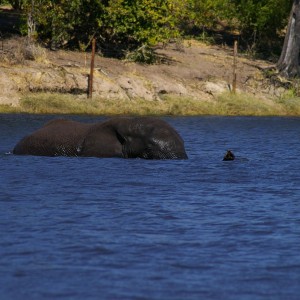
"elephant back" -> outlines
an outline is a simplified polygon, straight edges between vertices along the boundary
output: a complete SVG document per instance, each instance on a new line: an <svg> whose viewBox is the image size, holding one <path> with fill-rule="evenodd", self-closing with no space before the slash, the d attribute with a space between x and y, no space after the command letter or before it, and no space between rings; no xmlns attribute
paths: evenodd
<svg viewBox="0 0 300 300"><path fill-rule="evenodd" d="M45 156L57 156L61 155L66 156L75 156L80 155L83 140L91 125L64 119L56 119L45 124L44 126L33 133L23 138L15 147L13 151L14 154L38 155Z"/></svg>

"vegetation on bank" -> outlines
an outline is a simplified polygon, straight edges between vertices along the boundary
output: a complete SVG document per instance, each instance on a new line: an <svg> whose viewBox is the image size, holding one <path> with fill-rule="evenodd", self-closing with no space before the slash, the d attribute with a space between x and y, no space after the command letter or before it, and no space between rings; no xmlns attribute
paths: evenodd
<svg viewBox="0 0 300 300"><path fill-rule="evenodd" d="M284 35L283 31L288 22L288 17L294 0L166 0L162 1L152 0L64 0L60 1L46 0L0 0L0 4L10 4L17 10L22 12L23 20L20 27L20 32L38 40L52 48L76 48L84 51L89 48L92 38L96 38L98 47L103 55L123 57L129 52L140 49L142 45L153 46L160 42L167 42L175 38L184 38L192 35L196 38L225 43L232 43L232 37L239 39L239 43L245 50L255 54L259 54L269 58L280 54ZM222 37L220 41L220 32Z"/></svg>
<svg viewBox="0 0 300 300"><path fill-rule="evenodd" d="M145 0L87 0L56 1L46 0L0 0L0 5L9 3L21 12L23 20L19 29L21 33L30 37L29 42L38 41L40 45L55 49L59 48L78 49L82 51L90 50L91 39L96 38L98 55L121 57L130 60L155 64L156 59L154 50L158 43L163 44L175 39L179 42L188 37L192 36L197 39L213 43L232 44L233 40L238 39L240 48L255 57L262 57L276 62L280 54L291 7L295 1L291 0L170 0L163 1ZM293 96L271 100L262 100L246 94L233 94L225 93L211 100L193 100L181 97L174 98L166 97L160 101L132 100L89 100L72 95L43 93L45 94L30 94L23 96L18 107L0 105L0 112L51 113L74 114L121 115L255 115L261 116L270 115L300 115L300 99ZM4 37L6 33L0 32Z"/></svg>
<svg viewBox="0 0 300 300"><path fill-rule="evenodd" d="M20 101L20 106L15 107L4 105L0 105L0 113L25 113L48 114L78 114L101 115L144 115L165 116L169 115L184 116L216 115L239 116L300 116L300 103L299 98L295 98L291 96L284 98L279 98L273 101L259 99L247 94L233 94L228 92L220 95L214 100L195 100L179 97L167 97L162 100L150 101L140 99L130 100L106 100L94 98L90 99L68 95L47 93L31 94L23 97Z"/></svg>

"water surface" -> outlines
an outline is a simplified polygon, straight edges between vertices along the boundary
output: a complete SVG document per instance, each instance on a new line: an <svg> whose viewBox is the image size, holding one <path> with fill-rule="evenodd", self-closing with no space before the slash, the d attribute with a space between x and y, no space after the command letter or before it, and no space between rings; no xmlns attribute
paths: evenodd
<svg viewBox="0 0 300 300"><path fill-rule="evenodd" d="M54 117L38 115L0 115L0 276L1 299L208 299L299 299L300 291L300 173L299 146L300 118L209 117L163 118L178 130L184 139L189 161L152 161L137 159L114 159L16 156L7 154L20 139ZM232 162L223 162L222 158L227 149L231 149L238 158ZM72 117L73 119L90 122L103 120L99 117Z"/></svg>

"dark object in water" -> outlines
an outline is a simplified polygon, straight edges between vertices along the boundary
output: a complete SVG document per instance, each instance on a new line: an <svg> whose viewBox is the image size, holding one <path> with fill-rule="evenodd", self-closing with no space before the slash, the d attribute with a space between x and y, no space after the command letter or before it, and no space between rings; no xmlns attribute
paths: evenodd
<svg viewBox="0 0 300 300"><path fill-rule="evenodd" d="M232 151L228 150L227 151L223 159L223 161L231 161L235 159L235 156Z"/></svg>

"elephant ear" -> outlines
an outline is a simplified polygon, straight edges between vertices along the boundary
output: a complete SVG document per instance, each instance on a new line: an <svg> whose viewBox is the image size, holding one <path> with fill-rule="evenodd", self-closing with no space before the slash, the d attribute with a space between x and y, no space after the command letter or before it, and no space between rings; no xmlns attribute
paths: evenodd
<svg viewBox="0 0 300 300"><path fill-rule="evenodd" d="M131 153L129 143L130 145L129 140L131 139L126 139L126 137L121 133L117 130L115 132L117 140L118 140L122 148L122 153L124 158L130 158L133 157L129 154Z"/></svg>
<svg viewBox="0 0 300 300"><path fill-rule="evenodd" d="M140 137L132 136L123 137L122 135L118 133L117 137L119 141L122 146L122 151L124 159L125 158L150 158L152 154L151 153L151 149L148 149L147 144Z"/></svg>
<svg viewBox="0 0 300 300"><path fill-rule="evenodd" d="M93 126L89 132L86 136L82 145L81 156L108 157L123 157L122 146L120 139L124 143L123 139L121 135L117 136L115 131L112 127L105 124L98 124Z"/></svg>
<svg viewBox="0 0 300 300"><path fill-rule="evenodd" d="M120 132L116 131L116 136L121 145L124 145L126 143L126 139Z"/></svg>

